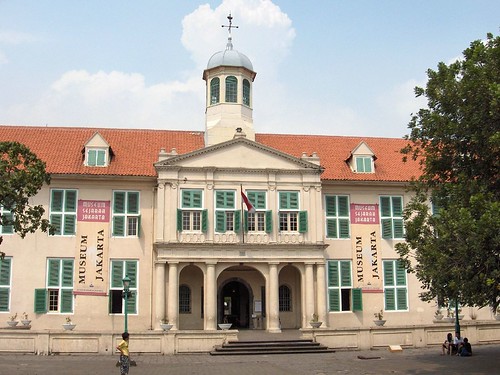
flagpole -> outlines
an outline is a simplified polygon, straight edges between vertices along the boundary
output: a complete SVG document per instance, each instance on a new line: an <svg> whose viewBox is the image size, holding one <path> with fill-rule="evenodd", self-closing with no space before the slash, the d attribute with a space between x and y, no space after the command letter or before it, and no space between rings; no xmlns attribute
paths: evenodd
<svg viewBox="0 0 500 375"><path fill-rule="evenodd" d="M242 239L242 243L245 243L245 234L244 236L245 231L244 226L244 214L243 203L243 199L242 184L240 184L240 191L241 209L241 221Z"/></svg>

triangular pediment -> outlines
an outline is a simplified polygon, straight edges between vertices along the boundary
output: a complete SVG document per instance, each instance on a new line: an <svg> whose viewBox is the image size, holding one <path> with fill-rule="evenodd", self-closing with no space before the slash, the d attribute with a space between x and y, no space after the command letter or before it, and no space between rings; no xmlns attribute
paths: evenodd
<svg viewBox="0 0 500 375"><path fill-rule="evenodd" d="M180 155L172 156L155 164L156 169L183 168L204 168L227 169L262 170L275 169L273 170L303 171L308 168L313 172L320 173L323 169L322 167L309 161L298 158L261 144L244 138L239 138L211 146L189 153Z"/></svg>
<svg viewBox="0 0 500 375"><path fill-rule="evenodd" d="M85 147L90 147L105 148L109 147L109 144L99 132L95 132L85 144Z"/></svg>

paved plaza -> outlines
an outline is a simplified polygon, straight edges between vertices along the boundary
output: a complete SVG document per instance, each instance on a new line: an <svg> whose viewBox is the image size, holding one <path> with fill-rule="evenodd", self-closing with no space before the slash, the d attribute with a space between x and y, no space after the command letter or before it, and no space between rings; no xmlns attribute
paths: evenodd
<svg viewBox="0 0 500 375"><path fill-rule="evenodd" d="M207 354L191 354L160 356L147 355L134 357L138 367L131 367L130 375L142 374L147 375L226 375L230 374L245 375L300 375L353 374L360 375L383 374L430 374L461 373L469 375L478 374L497 374L500 370L500 345L473 346L474 357L441 356L438 348L406 349L398 353L392 353L387 350L355 351L338 351L334 353L322 354L274 355L239 356L211 356ZM118 356L88 356L84 355L62 356L43 356L12 354L0 354L0 375L102 375L119 374L119 369L115 366Z"/></svg>

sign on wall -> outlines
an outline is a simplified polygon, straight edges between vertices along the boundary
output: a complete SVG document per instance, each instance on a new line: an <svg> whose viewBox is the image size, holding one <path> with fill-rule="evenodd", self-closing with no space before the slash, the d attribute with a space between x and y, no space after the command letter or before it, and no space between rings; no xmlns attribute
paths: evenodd
<svg viewBox="0 0 500 375"><path fill-rule="evenodd" d="M363 204L351 203L350 210L351 224L379 224L379 213L378 204Z"/></svg>
<svg viewBox="0 0 500 375"><path fill-rule="evenodd" d="M78 200L78 207L77 216L78 222L102 222L109 223L110 219L110 201L84 200Z"/></svg>

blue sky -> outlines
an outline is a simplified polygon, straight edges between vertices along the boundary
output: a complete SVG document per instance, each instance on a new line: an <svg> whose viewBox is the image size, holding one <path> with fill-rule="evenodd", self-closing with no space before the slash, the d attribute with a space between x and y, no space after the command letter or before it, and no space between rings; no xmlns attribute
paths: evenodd
<svg viewBox="0 0 500 375"><path fill-rule="evenodd" d="M257 75L253 88L254 128L260 133L282 133L400 137L406 134L411 113L426 105L424 100L414 98L414 85L425 86L427 68L435 68L440 60L448 63L459 57L472 40L485 39L487 32L499 35L500 8L498 0L350 0L297 1L285 0L164 1L90 0L0 0L0 124L171 129L203 131L205 106L202 74L210 55L225 48L228 30L221 28L230 10L238 27L233 33L234 48L250 57Z"/></svg>

